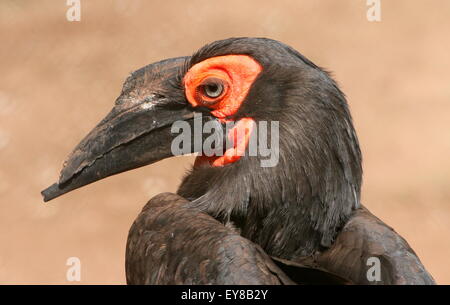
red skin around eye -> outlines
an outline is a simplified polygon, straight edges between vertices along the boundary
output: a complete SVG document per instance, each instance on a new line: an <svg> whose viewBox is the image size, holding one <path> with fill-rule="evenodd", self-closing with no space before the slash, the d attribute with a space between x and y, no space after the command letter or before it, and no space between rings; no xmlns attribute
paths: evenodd
<svg viewBox="0 0 450 305"><path fill-rule="evenodd" d="M205 106L213 110L210 113L222 121L226 121L226 117L230 116L236 113L245 99L253 82L262 70L262 66L250 56L244 55L228 55L224 56L213 57L205 60L192 66L186 74L183 79L187 100L193 106ZM223 156L215 157L197 157L195 167L207 161L213 166L223 166L234 162L240 159L244 154L249 141L254 122L253 118L243 118L238 121L233 129L231 129L228 137L234 142L234 147L226 150ZM205 80L212 77L222 79L225 85L224 88L226 90L214 103L214 99L204 96L199 99L197 88ZM208 102L203 105L202 101Z"/></svg>
<svg viewBox="0 0 450 305"><path fill-rule="evenodd" d="M211 113L218 118L222 119L235 113L239 108L247 95L250 88L257 76L262 70L261 65L248 55L228 55L224 56L213 57L205 60L192 66L183 78L187 100L193 107L201 105L201 101L196 99L196 88L206 79L212 77L222 79L227 85L226 87L227 91L218 100L216 104L207 106L212 109L214 109ZM208 103L212 100L208 98Z"/></svg>

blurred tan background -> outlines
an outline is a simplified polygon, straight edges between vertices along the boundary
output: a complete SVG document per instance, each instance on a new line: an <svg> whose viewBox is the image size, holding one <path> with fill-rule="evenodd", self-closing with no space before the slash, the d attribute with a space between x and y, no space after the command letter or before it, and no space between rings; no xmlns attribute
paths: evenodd
<svg viewBox="0 0 450 305"><path fill-rule="evenodd" d="M159 59L190 54L205 43L233 36L263 36L280 40L292 46L319 65L330 69L348 97L364 156L363 203L408 240L439 284L450 284L450 47L450 1L382 0L382 22L368 22L366 0L252 1L197 1L81 0L81 22L67 22L65 0L42 1L0 0L0 283L66 283L67 257L80 257L82 266L81 283L125 283L124 260L126 237L131 223L149 198L162 191L175 191L183 174L192 162L192 157L175 158L101 181L44 205L39 192L57 180L64 159L81 138L109 111L128 73Z"/></svg>

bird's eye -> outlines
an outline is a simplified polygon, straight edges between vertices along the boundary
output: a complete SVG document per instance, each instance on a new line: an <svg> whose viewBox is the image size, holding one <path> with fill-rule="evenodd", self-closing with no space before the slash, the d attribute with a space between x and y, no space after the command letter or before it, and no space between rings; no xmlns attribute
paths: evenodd
<svg viewBox="0 0 450 305"><path fill-rule="evenodd" d="M212 83L204 86L204 94L211 98L215 98L221 95L223 91L223 85L221 84L216 83Z"/></svg>
<svg viewBox="0 0 450 305"><path fill-rule="evenodd" d="M199 90L202 96L207 99L212 99L216 100L218 98L222 96L225 90L225 86L222 80L217 78L209 78L202 82L203 83L199 86Z"/></svg>

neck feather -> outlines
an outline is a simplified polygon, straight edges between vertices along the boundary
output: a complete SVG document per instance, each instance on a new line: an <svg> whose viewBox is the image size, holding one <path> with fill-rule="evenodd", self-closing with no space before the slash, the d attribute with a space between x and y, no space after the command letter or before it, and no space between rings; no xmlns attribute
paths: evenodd
<svg viewBox="0 0 450 305"><path fill-rule="evenodd" d="M360 149L345 98L334 83L330 81L327 85L308 92L322 91L310 97L304 92L291 92L291 97L301 97L301 101L291 100L284 104L288 108L272 116L280 123L280 152L278 164L274 167L261 167L259 157L243 157L234 164L222 168L204 167L193 169L185 178L178 191L180 195L191 201L193 205L225 223L232 222L241 231L241 235L262 246L268 254L287 259L300 256L305 256L329 247L339 231L349 218L353 210L359 207L362 174Z"/></svg>

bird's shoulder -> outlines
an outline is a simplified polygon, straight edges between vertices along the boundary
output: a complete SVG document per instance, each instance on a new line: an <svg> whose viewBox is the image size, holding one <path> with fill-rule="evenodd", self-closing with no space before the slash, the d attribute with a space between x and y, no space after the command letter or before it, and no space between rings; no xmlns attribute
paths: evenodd
<svg viewBox="0 0 450 305"><path fill-rule="evenodd" d="M239 235L231 228L224 225L212 217L190 206L188 200L173 193L162 193L151 199L145 206L133 224L129 232L126 253L126 263L127 283L132 284L294 284L273 262L267 254L257 245Z"/></svg>
<svg viewBox="0 0 450 305"><path fill-rule="evenodd" d="M406 240L393 229L371 213L367 208L361 207L355 211L337 236L331 247L315 256L314 260L318 265L355 283L364 284L434 284L434 280L426 270L418 257Z"/></svg>

